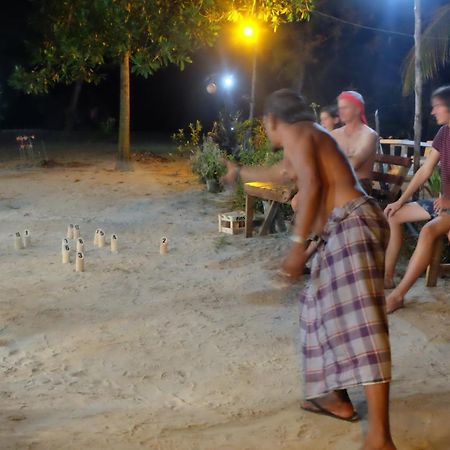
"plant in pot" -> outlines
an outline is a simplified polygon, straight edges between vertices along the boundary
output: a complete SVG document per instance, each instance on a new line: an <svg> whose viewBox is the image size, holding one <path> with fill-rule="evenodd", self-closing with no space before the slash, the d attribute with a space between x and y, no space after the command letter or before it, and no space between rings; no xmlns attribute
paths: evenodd
<svg viewBox="0 0 450 450"><path fill-rule="evenodd" d="M224 162L225 157L218 144L217 144L208 138L204 142L202 146L197 149L191 159L192 167L193 172L197 174L200 178L206 184L208 192L216 193L220 192L221 188L219 180L226 172L226 166Z"/></svg>

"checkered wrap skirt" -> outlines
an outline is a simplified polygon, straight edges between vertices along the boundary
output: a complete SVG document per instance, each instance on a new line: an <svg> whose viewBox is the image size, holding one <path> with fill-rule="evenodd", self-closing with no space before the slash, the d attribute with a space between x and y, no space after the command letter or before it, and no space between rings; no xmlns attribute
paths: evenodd
<svg viewBox="0 0 450 450"><path fill-rule="evenodd" d="M333 390L348 388L357 385L389 381L391 376L391 362L384 288L384 269L385 251L389 237L389 227L382 212L374 200L368 197L360 197L340 207L333 210L323 232L322 242L312 264L310 281L300 300L300 330L303 358L303 367L305 382L305 398L317 398Z"/></svg>

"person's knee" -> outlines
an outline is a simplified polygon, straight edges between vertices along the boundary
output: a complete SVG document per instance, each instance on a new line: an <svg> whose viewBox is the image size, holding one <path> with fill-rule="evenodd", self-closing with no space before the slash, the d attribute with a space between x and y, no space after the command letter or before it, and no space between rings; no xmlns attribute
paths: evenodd
<svg viewBox="0 0 450 450"><path fill-rule="evenodd" d="M428 224L424 226L420 232L419 239L426 241L434 241L438 236L439 238L439 233L437 229L432 225L434 224Z"/></svg>
<svg viewBox="0 0 450 450"><path fill-rule="evenodd" d="M395 214L394 216L390 216L388 219L389 227L390 225L391 230L394 229L400 229L401 227L401 223L396 216Z"/></svg>

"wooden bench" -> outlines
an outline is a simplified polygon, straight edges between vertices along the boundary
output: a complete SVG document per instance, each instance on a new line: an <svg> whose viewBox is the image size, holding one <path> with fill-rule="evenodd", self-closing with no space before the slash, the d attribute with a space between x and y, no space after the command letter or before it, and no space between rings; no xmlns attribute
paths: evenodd
<svg viewBox="0 0 450 450"><path fill-rule="evenodd" d="M295 186L281 185L277 185L273 183L253 182L244 183L244 189L246 196L246 219L245 236L248 238L253 236L253 224L255 200L259 198L263 200L269 201L269 207L263 223L260 230L259 235L263 236L269 233L281 203L289 203L297 192L297 188Z"/></svg>
<svg viewBox="0 0 450 450"><path fill-rule="evenodd" d="M397 200L406 177L412 164L412 159L408 157L397 156L381 154L377 154L375 158L374 169L372 173L373 180L372 183L372 191L371 195L379 202L381 207L383 208L388 204Z"/></svg>

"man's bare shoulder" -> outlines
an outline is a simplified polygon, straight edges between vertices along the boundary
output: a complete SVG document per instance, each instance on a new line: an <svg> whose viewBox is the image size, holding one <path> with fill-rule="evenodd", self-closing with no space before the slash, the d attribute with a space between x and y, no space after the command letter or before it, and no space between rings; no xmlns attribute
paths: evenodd
<svg viewBox="0 0 450 450"><path fill-rule="evenodd" d="M366 137L373 139L378 139L378 135L376 131L371 128L367 125L364 125L363 132Z"/></svg>

